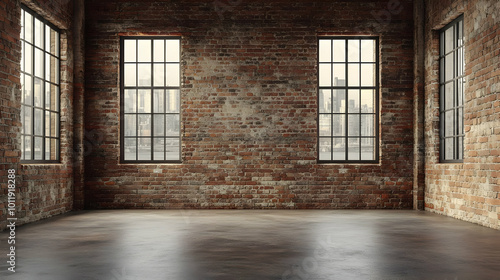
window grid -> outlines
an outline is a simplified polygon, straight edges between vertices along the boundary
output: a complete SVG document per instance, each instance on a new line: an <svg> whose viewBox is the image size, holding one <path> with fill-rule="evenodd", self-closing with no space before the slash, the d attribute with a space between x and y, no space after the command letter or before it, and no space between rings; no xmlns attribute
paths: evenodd
<svg viewBox="0 0 500 280"><path fill-rule="evenodd" d="M143 162L180 162L181 145L180 140L180 38L174 37L121 37L121 103L121 128L121 161L138 163Z"/></svg>
<svg viewBox="0 0 500 280"><path fill-rule="evenodd" d="M59 161L60 153L60 46L60 31L54 26L25 6L21 4L21 32L20 36L22 48L21 53L21 84L22 88L21 113L22 132L21 137L21 162L41 162L47 163Z"/></svg>
<svg viewBox="0 0 500 280"><path fill-rule="evenodd" d="M371 37L329 37L319 39L318 61L319 65L318 124L318 162L342 162L373 163L378 161L378 39ZM325 92L330 101L329 106L325 99ZM336 54L335 48L340 55Z"/></svg>
<svg viewBox="0 0 500 280"><path fill-rule="evenodd" d="M440 158L442 163L463 162L464 140L465 135L464 130L463 114L464 106L464 45L463 22L463 16L461 16L443 28L440 32L440 130Z"/></svg>

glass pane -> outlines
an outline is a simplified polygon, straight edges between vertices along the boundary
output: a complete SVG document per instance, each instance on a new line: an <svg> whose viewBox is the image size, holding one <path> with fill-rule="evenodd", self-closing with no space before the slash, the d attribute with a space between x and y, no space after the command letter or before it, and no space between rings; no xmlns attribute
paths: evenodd
<svg viewBox="0 0 500 280"><path fill-rule="evenodd" d="M45 46L44 48L46 52L50 52L51 38L51 28L47 25L45 25Z"/></svg>
<svg viewBox="0 0 500 280"><path fill-rule="evenodd" d="M319 117L319 136L331 136L332 134L332 128L331 130L332 122L331 115L329 114L320 114Z"/></svg>
<svg viewBox="0 0 500 280"><path fill-rule="evenodd" d="M349 64L348 67L348 85L351 86L359 86L360 84L360 65L358 64Z"/></svg>
<svg viewBox="0 0 500 280"><path fill-rule="evenodd" d="M180 71L179 64L166 64L166 86L171 86L175 87L180 86Z"/></svg>
<svg viewBox="0 0 500 280"><path fill-rule="evenodd" d="M445 112L445 125L444 123L445 129L445 136L453 136L454 134L454 110L450 110Z"/></svg>
<svg viewBox="0 0 500 280"><path fill-rule="evenodd" d="M165 84L165 64L154 64L154 75L153 73L154 79L154 86L164 86Z"/></svg>
<svg viewBox="0 0 500 280"><path fill-rule="evenodd" d="M45 79L46 81L50 81L51 79L50 75L51 73L51 56L47 53L45 53Z"/></svg>
<svg viewBox="0 0 500 280"><path fill-rule="evenodd" d="M138 64L138 86L151 86L151 64Z"/></svg>
<svg viewBox="0 0 500 280"><path fill-rule="evenodd" d="M361 40L361 61L364 62L375 62L375 52L376 54L375 45L375 41L373 40Z"/></svg>
<svg viewBox="0 0 500 280"><path fill-rule="evenodd" d="M164 90L154 90L153 110L154 113L164 113L165 111L165 99L164 101L165 95Z"/></svg>
<svg viewBox="0 0 500 280"><path fill-rule="evenodd" d="M138 136L151 136L151 115L147 114L148 115L139 115L138 118Z"/></svg>
<svg viewBox="0 0 500 280"><path fill-rule="evenodd" d="M165 41L163 40L154 40L154 55L153 53L154 58L154 62L164 62L165 60Z"/></svg>
<svg viewBox="0 0 500 280"><path fill-rule="evenodd" d="M125 64L124 67L124 85L127 86L136 86L136 64Z"/></svg>
<svg viewBox="0 0 500 280"><path fill-rule="evenodd" d="M180 62L180 40L176 39L174 40L166 40L166 61L169 62Z"/></svg>
<svg viewBox="0 0 500 280"><path fill-rule="evenodd" d="M24 24L25 30L25 40L32 43L33 41L33 16L30 14L26 12L25 15L25 26Z"/></svg>
<svg viewBox="0 0 500 280"><path fill-rule="evenodd" d="M345 64L333 64L333 86L345 86L346 84L345 79L346 81L345 70L346 72Z"/></svg>
<svg viewBox="0 0 500 280"><path fill-rule="evenodd" d="M463 20L460 20L457 24L458 30L457 47L459 47L463 45Z"/></svg>
<svg viewBox="0 0 500 280"><path fill-rule="evenodd" d="M331 40L319 40L319 62L331 62L332 53L331 44Z"/></svg>
<svg viewBox="0 0 500 280"><path fill-rule="evenodd" d="M445 159L450 160L454 159L454 138L446 138L445 141Z"/></svg>
<svg viewBox="0 0 500 280"><path fill-rule="evenodd" d="M361 141L361 160L374 160L375 158L374 139L372 138L362 138Z"/></svg>
<svg viewBox="0 0 500 280"><path fill-rule="evenodd" d="M126 136L137 136L136 117L136 115L134 114L125 114L124 125L125 126L124 129L125 129L124 134Z"/></svg>
<svg viewBox="0 0 500 280"><path fill-rule="evenodd" d="M59 87L51 84L50 90L51 96L50 101L51 99L51 107L50 109L54 111L59 111Z"/></svg>
<svg viewBox="0 0 500 280"><path fill-rule="evenodd" d="M44 67L44 56L43 51L37 48L35 48L35 62L34 60L35 66L35 75L38 77L42 78L44 77L43 73Z"/></svg>
<svg viewBox="0 0 500 280"><path fill-rule="evenodd" d="M51 30L52 34L51 37L53 40L53 42L51 42L51 53L56 56L59 57L59 33L53 30Z"/></svg>
<svg viewBox="0 0 500 280"><path fill-rule="evenodd" d="M32 74L33 68L33 47L30 45L26 43L25 42L24 58L24 62L25 64L24 69L26 73Z"/></svg>
<svg viewBox="0 0 500 280"><path fill-rule="evenodd" d="M25 53L25 43L21 42L21 60L20 62L21 72L25 72L25 65L24 61Z"/></svg>
<svg viewBox="0 0 500 280"><path fill-rule="evenodd" d="M24 104L29 105L33 105L33 100L32 89L33 87L32 80L31 76L27 75L25 75L25 80L23 88L24 92Z"/></svg>
<svg viewBox="0 0 500 280"><path fill-rule="evenodd" d="M138 141L139 141L138 146L138 160L151 160L151 139L149 138L139 138Z"/></svg>
<svg viewBox="0 0 500 280"><path fill-rule="evenodd" d="M456 69L457 73L456 72L456 77L463 76L464 61L463 54L463 48L459 48L457 51L457 65Z"/></svg>
<svg viewBox="0 0 500 280"><path fill-rule="evenodd" d="M323 89L319 91L319 112L322 113L330 113L331 111L332 101L331 94L331 90L327 90Z"/></svg>
<svg viewBox="0 0 500 280"><path fill-rule="evenodd" d="M348 40L348 62L359 62L360 60L360 41L358 40Z"/></svg>
<svg viewBox="0 0 500 280"><path fill-rule="evenodd" d="M136 40L124 40L124 62L136 62Z"/></svg>
<svg viewBox="0 0 500 280"><path fill-rule="evenodd" d="M26 107L25 105L24 114L24 122L23 126L24 128L25 134L31 134L33 133L32 128L33 123L32 112L32 108L30 107Z"/></svg>
<svg viewBox="0 0 500 280"><path fill-rule="evenodd" d="M46 139L45 142L45 159L47 160L51 160L51 143L50 139Z"/></svg>
<svg viewBox="0 0 500 280"><path fill-rule="evenodd" d="M375 90L361 90L361 112L364 113L374 113L375 104L374 103Z"/></svg>
<svg viewBox="0 0 500 280"><path fill-rule="evenodd" d="M165 134L165 115L163 114L154 114L154 126L153 131L154 131L153 135L156 136L164 136Z"/></svg>
<svg viewBox="0 0 500 280"><path fill-rule="evenodd" d="M49 111L45 111L45 136L49 136L51 135L50 126L51 122L50 121L50 113Z"/></svg>
<svg viewBox="0 0 500 280"><path fill-rule="evenodd" d="M332 157L331 151L332 145L331 138L319 138L319 160L331 160L331 155Z"/></svg>
<svg viewBox="0 0 500 280"><path fill-rule="evenodd" d="M154 160L164 160L165 158L165 139L163 138L154 138L153 148L153 152Z"/></svg>
<svg viewBox="0 0 500 280"><path fill-rule="evenodd" d="M180 111L180 94L179 90L167 90L166 93L166 99L167 97L166 104L166 112L169 113L179 113Z"/></svg>
<svg viewBox="0 0 500 280"><path fill-rule="evenodd" d="M359 138L349 138L348 141L348 160L360 160L360 147Z"/></svg>
<svg viewBox="0 0 500 280"><path fill-rule="evenodd" d="M445 80L448 81L452 79L453 79L454 75L453 67L454 63L453 58L453 53L451 53L445 57Z"/></svg>
<svg viewBox="0 0 500 280"><path fill-rule="evenodd" d="M458 140L458 158L456 159L463 159L463 137L459 137Z"/></svg>
<svg viewBox="0 0 500 280"><path fill-rule="evenodd" d="M43 138L41 137L35 137L34 154L34 159L37 160L42 160L43 158Z"/></svg>
<svg viewBox="0 0 500 280"><path fill-rule="evenodd" d="M180 124L179 115L175 114L176 115L166 115L166 136L180 136Z"/></svg>
<svg viewBox="0 0 500 280"><path fill-rule="evenodd" d="M348 136L359 136L360 134L360 116L358 115L349 115L348 118Z"/></svg>
<svg viewBox="0 0 500 280"><path fill-rule="evenodd" d="M35 45L40 48L43 48L44 43L43 45L44 28L44 24L37 19L35 17L35 30L34 34L35 38Z"/></svg>
<svg viewBox="0 0 500 280"><path fill-rule="evenodd" d="M365 114L361 115L361 136L376 136L374 135L375 129L375 116L371 114Z"/></svg>
<svg viewBox="0 0 500 280"><path fill-rule="evenodd" d="M21 104L21 109L20 113L21 119L21 131L24 135L25 131L25 111L27 108L26 106L22 105Z"/></svg>
<svg viewBox="0 0 500 280"><path fill-rule="evenodd" d="M55 57L51 57L50 67L51 67L50 79L52 83L59 83L59 62Z"/></svg>
<svg viewBox="0 0 500 280"><path fill-rule="evenodd" d="M360 90L349 90L348 93L348 112L351 113L360 113Z"/></svg>
<svg viewBox="0 0 500 280"><path fill-rule="evenodd" d="M25 156L24 141L25 143L24 138L24 136L21 136L21 160L25 160L26 159Z"/></svg>
<svg viewBox="0 0 500 280"><path fill-rule="evenodd" d="M123 91L125 92L124 97L124 112L127 113L135 113L137 108L136 91L137 90L131 90L130 89Z"/></svg>
<svg viewBox="0 0 500 280"><path fill-rule="evenodd" d="M364 86L375 86L375 64L362 64L361 67L361 85Z"/></svg>
<svg viewBox="0 0 500 280"><path fill-rule="evenodd" d="M458 100L456 105L459 106L463 106L464 104L464 97L463 84L463 80L461 77L458 81L457 96Z"/></svg>
<svg viewBox="0 0 500 280"><path fill-rule="evenodd" d="M138 112L141 113L151 113L151 91L149 90L139 90L138 93Z"/></svg>
<svg viewBox="0 0 500 280"><path fill-rule="evenodd" d="M51 137L59 137L59 114L55 113L51 113L51 125L50 123L51 129Z"/></svg>
<svg viewBox="0 0 500 280"><path fill-rule="evenodd" d="M346 60L345 55L346 41L344 40L334 40L332 41L333 51L333 62L345 62Z"/></svg>
<svg viewBox="0 0 500 280"><path fill-rule="evenodd" d="M168 139L167 137L166 142L166 160L180 160L180 140L178 139Z"/></svg>
<svg viewBox="0 0 500 280"><path fill-rule="evenodd" d="M346 134L346 128L345 119L345 115L333 115L333 126L332 128L333 132L333 136L345 136Z"/></svg>
<svg viewBox="0 0 500 280"><path fill-rule="evenodd" d="M136 160L136 139L134 138L125 138L124 141L124 159L127 160Z"/></svg>
<svg viewBox="0 0 500 280"><path fill-rule="evenodd" d="M151 40L138 40L138 62L151 62Z"/></svg>
<svg viewBox="0 0 500 280"><path fill-rule="evenodd" d="M25 137L24 138L24 146L25 150L24 158L28 160L32 159L32 137L28 136L27 136Z"/></svg>
<svg viewBox="0 0 500 280"><path fill-rule="evenodd" d="M333 160L345 160L346 147L345 146L345 138L335 138L334 137L332 146L333 152Z"/></svg>
<svg viewBox="0 0 500 280"><path fill-rule="evenodd" d="M447 53L451 51L454 47L453 43L454 41L454 26L452 26L446 30L445 33L445 53Z"/></svg>
<svg viewBox="0 0 500 280"><path fill-rule="evenodd" d="M331 80L332 76L331 69L331 64L319 64L319 85L320 87L325 86L331 86Z"/></svg>
<svg viewBox="0 0 500 280"><path fill-rule="evenodd" d="M333 96L332 100L333 106L332 104L333 109L333 113L345 113L345 90L338 89L340 90L333 90Z"/></svg>
<svg viewBox="0 0 500 280"><path fill-rule="evenodd" d="M41 107L42 107L43 101L42 95L43 91L43 82L41 79L37 78L35 78L34 91L34 106Z"/></svg>
<svg viewBox="0 0 500 280"><path fill-rule="evenodd" d="M461 135L464 134L463 119L463 108L459 108L458 111L458 128L457 135Z"/></svg>
<svg viewBox="0 0 500 280"><path fill-rule="evenodd" d="M50 149L51 154L50 159L53 160L58 160L59 154L59 140L55 139L52 139L50 140L51 144L51 151Z"/></svg>
<svg viewBox="0 0 500 280"><path fill-rule="evenodd" d="M21 27L21 31L20 36L21 34L21 39L24 39L24 25L25 17L24 19L25 11L23 10L21 10L21 18L20 23ZM22 141L21 141L22 143L24 142Z"/></svg>
<svg viewBox="0 0 500 280"><path fill-rule="evenodd" d="M454 99L453 82L452 82L445 84L445 108L443 109L447 110L454 107L455 100Z"/></svg>

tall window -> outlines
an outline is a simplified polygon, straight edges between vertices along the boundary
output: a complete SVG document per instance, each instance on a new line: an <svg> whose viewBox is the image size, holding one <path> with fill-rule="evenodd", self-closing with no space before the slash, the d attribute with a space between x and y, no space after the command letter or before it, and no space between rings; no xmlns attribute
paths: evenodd
<svg viewBox="0 0 500 280"><path fill-rule="evenodd" d="M21 61L21 79L22 91L21 112L22 132L21 141L22 161L30 161L57 162L59 158L59 149L60 143L59 128L60 110L59 106L60 84L59 74L60 62L60 52L59 47L60 33L55 27L26 7L22 5L21 18L21 42L22 46Z"/></svg>
<svg viewBox="0 0 500 280"><path fill-rule="evenodd" d="M169 37L122 37L121 42L121 105L121 144L121 161L126 162L180 162L180 39Z"/></svg>
<svg viewBox="0 0 500 280"><path fill-rule="evenodd" d="M464 94L464 52L463 15L443 28L440 32L440 132L441 162L459 162L463 161L463 145L464 135L463 116Z"/></svg>
<svg viewBox="0 0 500 280"><path fill-rule="evenodd" d="M319 38L319 60L318 125L318 153L320 162L376 162L378 158L378 39L366 37L360 38L333 37L333 38Z"/></svg>

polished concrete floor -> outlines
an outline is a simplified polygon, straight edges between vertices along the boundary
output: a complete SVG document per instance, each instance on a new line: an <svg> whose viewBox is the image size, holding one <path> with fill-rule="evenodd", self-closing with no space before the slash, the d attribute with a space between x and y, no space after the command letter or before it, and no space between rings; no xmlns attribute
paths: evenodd
<svg viewBox="0 0 500 280"><path fill-rule="evenodd" d="M7 231L1 233L0 279L69 280L89 279L110 280L160 280L249 279L253 280L278 279L439 279L443 280L476 279L500 279L500 231L491 229L427 212L378 210L367 211L363 210L276 210L107 210L75 212L16 228L16 273L8 272L6 263Z"/></svg>

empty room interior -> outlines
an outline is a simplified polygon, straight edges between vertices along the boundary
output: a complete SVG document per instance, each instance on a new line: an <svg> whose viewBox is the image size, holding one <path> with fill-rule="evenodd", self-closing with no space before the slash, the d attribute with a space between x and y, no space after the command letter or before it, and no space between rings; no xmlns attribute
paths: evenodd
<svg viewBox="0 0 500 280"><path fill-rule="evenodd" d="M315 280L354 279L499 279L500 266L500 1L494 0L139 0L0 0L0 243L0 279L30 280L100 279L105 280L158 279L166 280L271 279Z"/></svg>

